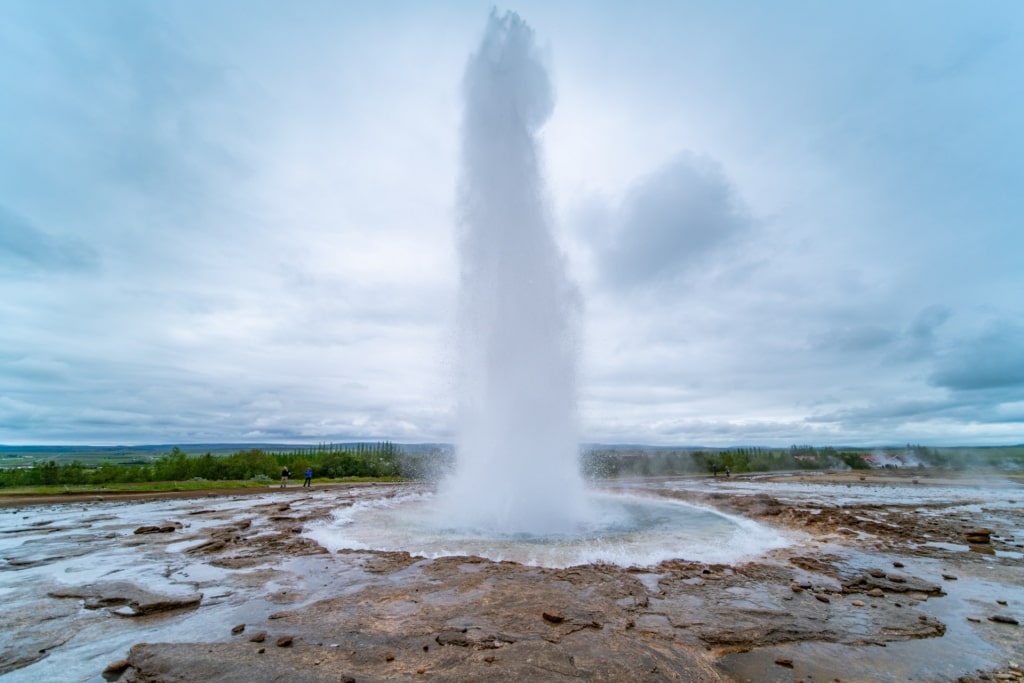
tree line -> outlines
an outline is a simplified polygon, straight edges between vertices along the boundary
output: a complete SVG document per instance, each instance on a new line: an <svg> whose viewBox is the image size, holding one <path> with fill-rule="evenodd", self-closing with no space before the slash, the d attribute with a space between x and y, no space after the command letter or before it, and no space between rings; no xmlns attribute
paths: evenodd
<svg viewBox="0 0 1024 683"><path fill-rule="evenodd" d="M728 449L720 451L687 450L683 449L597 448L583 453L581 466L584 475L590 478L600 478L658 476L671 476L712 472L715 468L722 473L727 466L734 473L764 472L782 470L864 469L871 468L858 451L839 451L831 447L793 446L787 449L772 449L757 447Z"/></svg>
<svg viewBox="0 0 1024 683"><path fill-rule="evenodd" d="M239 451L228 455L216 456L210 453L193 457L177 447L152 461L119 464L108 462L93 466L76 461L61 463L51 460L35 463L32 467L0 470L0 487L27 486L49 486L198 480L224 480L276 479L286 465L296 477L312 466L315 477L338 478L353 477L396 478L404 476L400 448L388 441L376 443L339 445L327 444L279 452L269 452L258 448Z"/></svg>

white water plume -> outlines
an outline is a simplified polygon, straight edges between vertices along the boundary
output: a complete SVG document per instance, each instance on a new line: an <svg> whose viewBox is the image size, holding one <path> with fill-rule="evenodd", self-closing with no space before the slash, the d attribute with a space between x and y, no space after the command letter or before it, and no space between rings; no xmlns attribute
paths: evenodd
<svg viewBox="0 0 1024 683"><path fill-rule="evenodd" d="M461 266L458 345L459 425L456 472L441 490L445 524L506 534L571 533L587 516L583 482L579 473L576 407L576 366L580 304L577 292L567 277L565 263L552 238L539 159L537 132L554 108L551 84L535 43L533 31L515 13L491 14L480 47L469 59L463 82L464 112L462 126L459 253Z"/></svg>

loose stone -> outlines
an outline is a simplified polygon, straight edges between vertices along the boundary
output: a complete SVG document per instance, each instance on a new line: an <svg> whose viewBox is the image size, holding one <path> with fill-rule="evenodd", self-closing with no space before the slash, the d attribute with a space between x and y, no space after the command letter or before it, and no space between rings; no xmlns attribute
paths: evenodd
<svg viewBox="0 0 1024 683"><path fill-rule="evenodd" d="M1019 621L1012 617L1005 615L997 614L989 617L989 621L998 623L1002 623L1012 625L1018 625Z"/></svg>

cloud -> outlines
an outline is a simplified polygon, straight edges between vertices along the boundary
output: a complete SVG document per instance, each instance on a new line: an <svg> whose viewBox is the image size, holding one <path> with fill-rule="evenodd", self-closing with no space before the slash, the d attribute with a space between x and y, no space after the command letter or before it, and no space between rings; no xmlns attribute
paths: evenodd
<svg viewBox="0 0 1024 683"><path fill-rule="evenodd" d="M930 345L934 340L937 331L951 316L952 312L948 307L936 304L926 307L920 311L908 327L907 333L910 338L921 345Z"/></svg>
<svg viewBox="0 0 1024 683"><path fill-rule="evenodd" d="M455 246L460 82L490 8L486 3L435 5L309 2L285 11L271 3L213 3L198 13L187 3L12 2L0 3L0 377L0 442L149 442L390 435L415 440L444 439L452 433L451 342L458 271ZM555 109L540 130L550 206L584 301L580 409L584 438L665 443L1019 442L1023 439L1021 290L1020 91L1007 65L1024 59L1017 3L969 13L939 9L923 24L917 7L894 4L879 15L831 4L818 11L662 7L589 9L523 0L522 15L549 49ZM547 115L548 98L541 97L534 121Z"/></svg>
<svg viewBox="0 0 1024 683"><path fill-rule="evenodd" d="M820 349L850 353L869 351L888 346L896 339L896 334L891 330L879 325L870 324L862 326L834 328L814 339L811 344Z"/></svg>
<svg viewBox="0 0 1024 683"><path fill-rule="evenodd" d="M25 218L0 205L0 274L6 270L20 273L36 270L52 271L88 269L96 266L98 261L95 250L73 238L59 239L41 230Z"/></svg>
<svg viewBox="0 0 1024 683"><path fill-rule="evenodd" d="M1024 325L1014 321L1005 320L992 324L989 329L973 337L962 339L953 347L942 354L936 361L936 368L929 378L929 384L957 391L973 391L1024 386L1024 329Z"/></svg>
<svg viewBox="0 0 1024 683"><path fill-rule="evenodd" d="M707 158L684 154L634 185L626 196L599 246L599 262L605 278L612 286L631 287L670 281L688 273L713 252L733 242L752 223L734 187L718 164Z"/></svg>

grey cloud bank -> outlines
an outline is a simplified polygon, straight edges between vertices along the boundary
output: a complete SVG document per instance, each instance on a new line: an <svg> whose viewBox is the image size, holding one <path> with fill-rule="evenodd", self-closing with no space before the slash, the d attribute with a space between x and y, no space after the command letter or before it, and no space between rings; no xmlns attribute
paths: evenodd
<svg viewBox="0 0 1024 683"><path fill-rule="evenodd" d="M1013 65L1024 63L1024 10L1017 3L938 3L724 6L689 3L636 8L527 2L515 8L535 30L551 72L553 110L540 135L551 218L584 304L579 396L584 440L696 444L891 443L1024 443L1024 234L1021 230L1024 93ZM0 443L157 443L384 438L412 441L450 440L454 433L455 242L460 82L491 7L484 2L354 7L317 1L286 9L274 3L43 3L14 1L0 7L0 296Z"/></svg>

